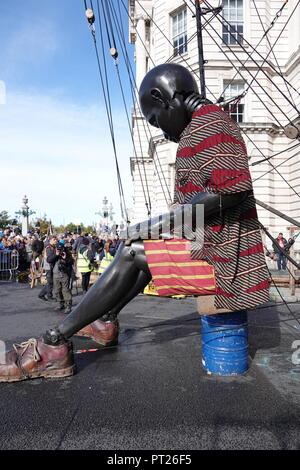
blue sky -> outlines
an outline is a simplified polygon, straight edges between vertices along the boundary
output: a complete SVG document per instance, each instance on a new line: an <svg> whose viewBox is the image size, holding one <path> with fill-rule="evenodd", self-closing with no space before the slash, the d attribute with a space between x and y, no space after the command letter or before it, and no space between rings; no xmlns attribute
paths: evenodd
<svg viewBox="0 0 300 470"><path fill-rule="evenodd" d="M83 0L53 0L45 2L34 0L16 0L12 3L0 2L0 80L6 91L6 96L0 100L1 210L6 210L12 215L20 208L21 200L26 193L29 199L29 204L39 217L45 213L56 225L72 221L87 224L98 221L95 213L99 210L104 195L112 202L118 216L119 200L114 158L93 44L85 16ZM105 43L107 61L118 154L127 206L132 208L132 186L129 159L133 154L130 135L113 60L109 54L109 45ZM119 49L119 66L129 111L132 105L127 74L122 55ZM128 39L128 17L121 4L121 15L126 37ZM126 44L133 65L133 45ZM119 2L113 0L114 6Z"/></svg>

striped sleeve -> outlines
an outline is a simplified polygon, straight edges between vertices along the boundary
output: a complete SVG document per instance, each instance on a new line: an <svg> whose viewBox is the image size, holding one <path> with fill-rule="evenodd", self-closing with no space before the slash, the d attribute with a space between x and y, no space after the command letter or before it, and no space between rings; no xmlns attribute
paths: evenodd
<svg viewBox="0 0 300 470"><path fill-rule="evenodd" d="M197 169L197 177L198 185L208 192L223 193L239 192L252 189L252 183L248 163L246 147L237 124L222 110L218 106L210 105L202 108L194 113L191 123L190 130L190 146L181 149L179 153L179 157L193 160L193 167Z"/></svg>

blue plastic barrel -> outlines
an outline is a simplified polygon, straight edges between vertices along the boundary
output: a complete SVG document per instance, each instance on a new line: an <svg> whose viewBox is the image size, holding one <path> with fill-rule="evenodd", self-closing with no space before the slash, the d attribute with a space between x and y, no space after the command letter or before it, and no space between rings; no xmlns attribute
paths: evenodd
<svg viewBox="0 0 300 470"><path fill-rule="evenodd" d="M248 354L248 338L247 311L244 310L235 312L201 316L202 322L202 362L204 369L211 373L222 375L235 375L244 373L249 369Z"/></svg>

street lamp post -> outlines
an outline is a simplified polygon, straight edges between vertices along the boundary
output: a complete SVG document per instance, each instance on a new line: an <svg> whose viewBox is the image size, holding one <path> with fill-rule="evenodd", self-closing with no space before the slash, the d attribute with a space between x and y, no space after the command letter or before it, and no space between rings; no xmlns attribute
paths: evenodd
<svg viewBox="0 0 300 470"><path fill-rule="evenodd" d="M25 195L22 200L23 204L20 211L14 213L17 215L21 215L22 217L22 235L25 236L27 235L29 227L29 216L35 214L35 211L29 210L28 201L28 199L26 195Z"/></svg>
<svg viewBox="0 0 300 470"><path fill-rule="evenodd" d="M100 232L101 230L101 224L103 223L105 226L104 232L108 232L109 228L109 220L111 221L114 213L112 204L108 205L108 200L106 196L103 198L102 205L102 210L99 211L94 214L99 215L100 215L101 218L102 216L103 222L100 222Z"/></svg>

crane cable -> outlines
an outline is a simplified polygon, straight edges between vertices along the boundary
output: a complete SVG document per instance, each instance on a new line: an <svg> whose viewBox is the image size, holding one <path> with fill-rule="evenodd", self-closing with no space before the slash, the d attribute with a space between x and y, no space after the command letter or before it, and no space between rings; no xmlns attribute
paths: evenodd
<svg viewBox="0 0 300 470"><path fill-rule="evenodd" d="M172 45L171 41L170 41L161 29L154 20L154 18L150 16L140 3L138 0L136 0L139 5L151 20L153 23L163 35L171 45ZM243 133L256 149L260 152L262 156L264 156L261 150L249 136L242 127L241 129ZM285 179L281 173L278 173L280 176L295 194L298 196L298 193L295 192L294 187L293 189ZM229 59L232 65L237 71L236 75L241 73L240 72L235 66L231 60ZM191 68L190 66L184 57L179 54L184 61L189 66L187 67ZM207 89L215 99L217 99L215 95L209 90L207 86L206 87ZM275 21L276 15L269 29L272 27L275 22ZM224 52L219 44L218 45L218 46L222 53ZM280 122L277 120L278 123L280 127L282 127ZM190 8L186 2L185 0L184 1L184 3ZM192 69L192 71L197 77L196 71L195 73ZM246 61L245 61L243 65L244 65L249 58L249 56ZM274 115L274 119L276 120L277 119ZM245 80L243 76L242 75L243 80ZM257 97L261 100L259 96ZM218 99L218 103L219 101L221 99Z"/></svg>
<svg viewBox="0 0 300 470"><path fill-rule="evenodd" d="M128 64L131 64L127 54L125 41L122 41L122 29L117 19L117 15L113 15L113 20L115 24L121 47L124 59L125 65L126 66L131 89L132 101L135 109L135 104L134 89L130 75ZM148 180L145 167L145 161L142 142L139 125L136 126L137 130L138 140L139 140L141 157L137 157L137 153L135 150L136 157L135 161L137 164L139 172L140 173L140 160L141 158L144 170L144 176L145 182L147 189L149 201L150 202L145 205L150 208L147 210L149 218L151 215L151 200L148 185ZM154 165L158 174L163 193L165 198L166 204L169 204L166 196L164 187L161 181L159 170L157 168L157 164L154 159ZM132 140L133 140L132 130L130 124L129 125L130 132ZM122 87L121 83L120 76L118 78L120 87ZM143 184L143 180L140 174L142 186ZM110 5L111 10L113 10L111 3ZM145 192L144 193L145 202L146 201ZM148 134L145 132L146 138ZM159 160L159 164L161 168L161 164ZM124 42L124 48L123 46L122 42ZM165 184L167 188L167 186L165 180ZM164 177L164 173L162 172L162 173ZM150 136L151 139L151 133Z"/></svg>
<svg viewBox="0 0 300 470"><path fill-rule="evenodd" d="M121 38L122 33L117 16L113 17L119 31L119 35L121 46L123 53L132 90L133 104L135 110L137 106L140 115L142 116L142 111L138 99L134 99L134 91L138 96L138 89L135 80L134 73L131 66L126 49L125 40ZM169 205L172 201L171 195L161 163L160 159L158 157L156 147L154 145L154 152L158 158L153 158L153 161L157 174L164 196L166 204ZM145 136L150 135L150 142L153 142L153 138L149 123L142 118L142 123L144 130ZM126 10L127 15L130 16L122 0L121 1L123 6ZM161 179L161 175L164 181L164 185L163 186ZM165 188L168 193L168 198L165 193ZM124 43L124 47L122 46L122 42ZM157 165L159 165L159 169L158 169ZM147 130L145 129L147 125ZM146 48L145 43L144 46Z"/></svg>
<svg viewBox="0 0 300 470"><path fill-rule="evenodd" d="M121 215L123 219L126 217L127 224L129 223L126 205L124 195L120 172L117 153L116 146L113 123L111 109L110 96L106 94L105 85L101 67L99 54L96 36L96 32L94 24L95 20L94 12L92 2L92 0L90 0L91 8L86 8L88 3L84 0L85 11L89 24L89 29L91 33L95 50L96 57L98 69L99 74L101 83L102 91L105 103L106 113L109 126L110 132L114 155L117 175L119 194Z"/></svg>
<svg viewBox="0 0 300 470"><path fill-rule="evenodd" d="M252 60L257 66L260 71L269 79L278 91L289 103L293 108L294 105L286 96L278 86L274 83L269 75L264 71L262 67L265 62L267 58L278 41L282 33L286 27L300 3L300 0L298 0L296 5L285 24L275 42L272 49L268 53L266 58L257 50L257 46L253 47L246 38L237 32L237 34L241 40L238 44L249 58L252 58ZM244 42L256 52L263 61L263 65L259 65L255 59L251 57L251 55L246 49L243 44ZM232 38L233 37L236 41L236 38L231 30L231 25L225 17L219 14L217 17L218 20L223 26L225 22L229 26L228 32ZM275 71L277 75L281 76L282 79L283 77L274 66L271 62L268 62L269 67ZM207 0L205 0L205 4L211 8L211 6ZM299 108L295 108L298 114L300 114ZM229 47L230 51L234 54L233 50ZM282 9L284 8L287 2L283 5ZM273 27L275 23L271 26ZM265 34L262 36L265 37Z"/></svg>
<svg viewBox="0 0 300 470"><path fill-rule="evenodd" d="M126 104L125 96L122 84L120 77L117 58L118 58L118 53L115 39L113 31L110 31L114 42L111 42L109 28L112 29L112 26L109 9L106 3L102 1L102 8L103 16L106 26L106 30L110 48L110 53L114 60L115 69L116 69L123 102L131 137L135 155L137 155L136 147L134 141L132 134L129 118L129 116ZM142 187L144 198L146 208L148 217L152 216L151 215L151 203L144 161L143 160L144 176L144 180L143 179L140 167L140 163L138 161L138 169ZM99 1L97 0L97 4L99 21L100 23L100 12ZM145 179L146 188L145 190L144 181ZM109 26L107 25L109 21Z"/></svg>
<svg viewBox="0 0 300 470"><path fill-rule="evenodd" d="M258 17L263 31L264 31L264 34L263 38L265 36L268 43L268 45L276 63L278 69L280 73L279 75L283 78L283 73L280 66L279 62L274 51L274 49L271 44L268 36L268 32L266 31L260 14L256 3L256 0L252 0L256 11L257 17ZM294 106L296 106L295 102L292 96L291 91L287 84L287 82L285 79L284 83L286 87L287 92L289 95L292 102L293 100ZM285 2L277 14L275 18L277 19L281 16L283 8L284 8L287 3L288 2ZM298 95L300 96L299 92ZM276 19L274 23L275 24Z"/></svg>

